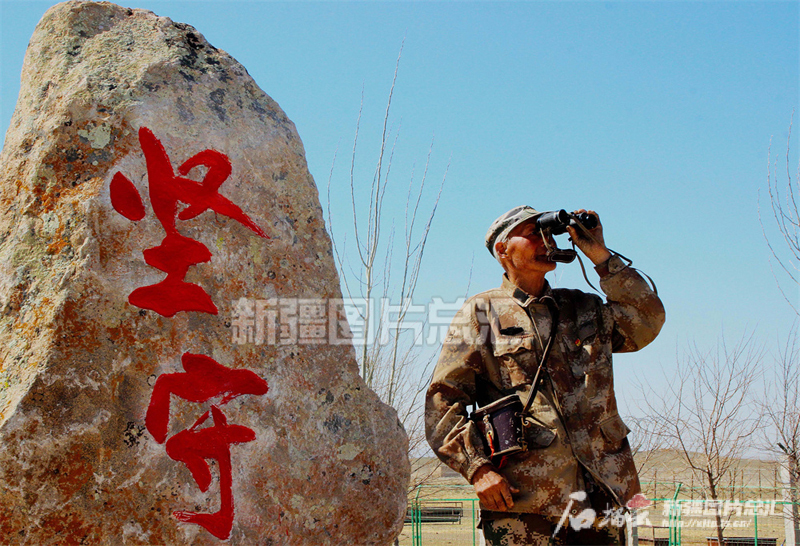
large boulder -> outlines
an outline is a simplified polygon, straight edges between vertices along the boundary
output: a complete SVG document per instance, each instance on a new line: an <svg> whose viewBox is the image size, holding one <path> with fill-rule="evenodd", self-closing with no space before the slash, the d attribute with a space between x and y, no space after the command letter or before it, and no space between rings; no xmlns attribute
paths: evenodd
<svg viewBox="0 0 800 546"><path fill-rule="evenodd" d="M0 542L27 544L214 544L226 539L235 544L389 544L402 528L409 471L406 437L393 410L381 403L360 379L338 299L342 298L316 189L293 122L232 57L210 45L194 28L142 10L126 9L110 3L68 2L49 9L35 30L25 59L20 96L0 161Z"/></svg>

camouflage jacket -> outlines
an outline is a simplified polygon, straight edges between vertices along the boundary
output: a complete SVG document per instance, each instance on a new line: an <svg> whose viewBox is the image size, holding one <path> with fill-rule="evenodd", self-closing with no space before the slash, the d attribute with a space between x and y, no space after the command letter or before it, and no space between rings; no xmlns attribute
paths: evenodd
<svg viewBox="0 0 800 546"><path fill-rule="evenodd" d="M641 489L627 437L629 430L619 416L613 386L612 353L640 350L655 338L665 321L664 305L641 276L615 256L596 270L602 271L600 285L608 300L604 303L599 296L569 289L551 289L548 285L542 298L532 298L505 278L501 287L471 297L453 319L427 393L425 414L427 438L438 458L470 480L481 465L492 464L477 426L468 417L468 405L483 406L516 391L525 403L553 323L545 298L552 298L558 308L557 330L541 382L530 411L539 427L532 427L528 451L508 456L498 470L521 492L514 495L514 511L559 517L567 506L571 493L585 490L582 465L597 483L603 483L621 507ZM572 509L580 511L589 504L575 501Z"/></svg>

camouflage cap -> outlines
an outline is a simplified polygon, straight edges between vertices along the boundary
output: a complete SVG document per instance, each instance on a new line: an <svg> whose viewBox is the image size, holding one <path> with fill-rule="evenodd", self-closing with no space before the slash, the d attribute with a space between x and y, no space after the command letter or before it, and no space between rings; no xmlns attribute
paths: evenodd
<svg viewBox="0 0 800 546"><path fill-rule="evenodd" d="M485 242L487 248L492 255L496 258L495 249L495 243L499 241L503 241L514 228L520 224L530 219L535 218L542 214L529 206L519 206L514 208L497 218L491 225L486 235Z"/></svg>

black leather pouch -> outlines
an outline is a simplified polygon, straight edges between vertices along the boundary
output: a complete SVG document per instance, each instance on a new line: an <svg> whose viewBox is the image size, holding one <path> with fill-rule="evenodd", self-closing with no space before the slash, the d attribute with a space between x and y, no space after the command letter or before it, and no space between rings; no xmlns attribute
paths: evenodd
<svg viewBox="0 0 800 546"><path fill-rule="evenodd" d="M521 414L524 406L516 393L497 400L473 412L471 418L483 435L484 441L492 459L499 458L523 451L525 443L523 436Z"/></svg>

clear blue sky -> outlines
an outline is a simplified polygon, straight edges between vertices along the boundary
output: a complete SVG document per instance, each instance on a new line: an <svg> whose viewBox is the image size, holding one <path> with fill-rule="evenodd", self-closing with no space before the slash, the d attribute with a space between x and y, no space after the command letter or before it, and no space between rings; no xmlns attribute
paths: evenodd
<svg viewBox="0 0 800 546"><path fill-rule="evenodd" d="M731 339L752 328L765 343L785 336L796 317L777 289L758 218L758 191L765 206L768 145L783 160L792 109L798 109L800 15L797 2L323 2L128 2L125 6L144 8L194 26L215 46L232 54L295 121L323 201L334 152L340 150L334 175L333 213L341 226L347 215L346 174L362 90L365 94L358 173L364 183L369 180L394 65L401 43L405 40L391 120L400 131L392 174L402 196L414 163L419 176L431 139L436 135L429 177L436 183L451 163L442 200L431 233L417 299L423 304L436 295L450 301L464 292L474 259L470 294L498 285L501 270L483 247L484 232L495 217L519 203L544 209L592 207L602 214L608 245L626 255L656 280L669 317L660 339L641 353L616 359L619 397L633 397L632 372L659 381L661 369L674 363L676 351L692 340L709 347L723 332ZM24 49L36 23L51 2L0 0L0 85L0 125L6 130L15 104ZM560 286L585 287L577 263L560 268L554 282ZM793 147L791 171L797 173L797 146ZM800 140L800 111L796 113L795 133ZM790 297L800 302L796 288L789 288Z"/></svg>

